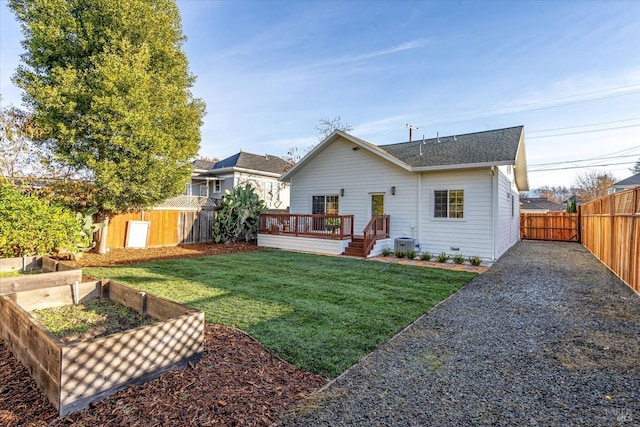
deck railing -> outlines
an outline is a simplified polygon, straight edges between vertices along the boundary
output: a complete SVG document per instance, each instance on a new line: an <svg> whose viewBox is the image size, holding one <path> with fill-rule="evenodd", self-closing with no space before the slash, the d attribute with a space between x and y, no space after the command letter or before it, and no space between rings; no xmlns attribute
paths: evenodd
<svg viewBox="0 0 640 427"><path fill-rule="evenodd" d="M354 233L354 215L328 215L306 214L261 214L259 218L259 233L266 234L274 234L307 237L330 239L340 240L353 237Z"/></svg>
<svg viewBox="0 0 640 427"><path fill-rule="evenodd" d="M369 254L377 239L389 238L390 219L390 215L382 215L380 216L373 216L363 231L363 249L365 256Z"/></svg>

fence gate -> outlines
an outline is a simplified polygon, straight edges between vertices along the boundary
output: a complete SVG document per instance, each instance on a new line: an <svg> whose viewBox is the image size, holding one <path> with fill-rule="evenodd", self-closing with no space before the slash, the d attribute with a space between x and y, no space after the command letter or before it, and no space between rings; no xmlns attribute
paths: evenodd
<svg viewBox="0 0 640 427"><path fill-rule="evenodd" d="M570 241L576 242L580 242L579 221L579 213L521 213L520 220L520 238L524 240Z"/></svg>

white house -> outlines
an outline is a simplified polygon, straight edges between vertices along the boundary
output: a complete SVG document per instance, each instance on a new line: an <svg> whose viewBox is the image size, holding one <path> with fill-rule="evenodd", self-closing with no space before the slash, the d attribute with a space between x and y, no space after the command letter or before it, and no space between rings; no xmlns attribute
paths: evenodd
<svg viewBox="0 0 640 427"><path fill-rule="evenodd" d="M617 182L613 184L611 188L610 187L607 194L611 194L623 191L640 186L640 173L637 173L623 180Z"/></svg>
<svg viewBox="0 0 640 427"><path fill-rule="evenodd" d="M279 209L283 210L289 208L289 184L278 180L285 171L293 165L278 156L250 154L242 151L234 155L217 162L198 160L194 161L194 169L190 183L187 187L185 195L210 198L222 198L225 194L225 190L231 190L248 182L252 184L268 209Z"/></svg>
<svg viewBox="0 0 640 427"><path fill-rule="evenodd" d="M289 216L265 216L261 220L258 244L264 246L338 254L355 254L360 248L363 234L365 241L361 256L378 255L385 246L393 250L396 243L413 245L417 252L460 254L466 257L478 255L486 261L496 260L519 240L519 191L528 191L528 183L523 126L511 128L377 146L341 131L335 131L282 176L281 181L291 184L291 203ZM349 251L349 245L358 249Z"/></svg>

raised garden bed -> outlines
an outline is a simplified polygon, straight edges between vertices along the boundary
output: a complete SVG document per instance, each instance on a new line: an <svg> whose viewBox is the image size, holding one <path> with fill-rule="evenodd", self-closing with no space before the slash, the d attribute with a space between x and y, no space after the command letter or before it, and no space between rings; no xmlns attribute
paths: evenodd
<svg viewBox="0 0 640 427"><path fill-rule="evenodd" d="M36 256L31 257L13 258L0 258L0 273L6 273L0 276L0 294L30 290L40 288L45 281L50 285L71 285L82 280L82 270L70 265L48 257ZM26 274L16 274L8 275L8 273L16 273L21 272Z"/></svg>
<svg viewBox="0 0 640 427"><path fill-rule="evenodd" d="M111 281L100 281L60 285L40 282L40 288L0 293L0 336L6 342L17 359L26 367L30 374L62 417L86 407L89 403L103 398L132 384L141 383L157 377L167 370L179 368L200 358L203 350L204 322L204 313L176 303ZM35 310L87 302L96 299L109 299L155 319L156 323L97 338L79 342L65 343L41 326L29 312Z"/></svg>

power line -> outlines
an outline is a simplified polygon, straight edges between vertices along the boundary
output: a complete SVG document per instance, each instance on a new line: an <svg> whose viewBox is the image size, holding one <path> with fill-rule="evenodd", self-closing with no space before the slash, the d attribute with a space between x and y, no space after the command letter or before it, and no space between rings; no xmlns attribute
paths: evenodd
<svg viewBox="0 0 640 427"><path fill-rule="evenodd" d="M532 130L534 131L527 130L527 134L535 133L539 133L553 131L570 129L584 127L585 127L608 124L624 122L629 121L640 120L640 117L634 118L619 120L605 122L586 124L559 128L555 128L543 130Z"/></svg>
<svg viewBox="0 0 640 427"><path fill-rule="evenodd" d="M640 156L640 152L639 154L634 154L618 156L608 157L601 157L593 158L578 160L571 160L567 161L555 162L535 164L530 164L529 167L533 167L548 166L572 163L586 162L588 161L611 160L624 158L631 157L636 157Z"/></svg>
<svg viewBox="0 0 640 427"><path fill-rule="evenodd" d="M533 136L526 139L538 139L554 137L560 136L564 136L580 134L588 133L601 132L613 130L623 129L627 128L638 127L640 126L640 124L636 124L634 125L622 126L602 129L598 129L582 131L565 133L548 135L538 136Z"/></svg>
<svg viewBox="0 0 640 427"><path fill-rule="evenodd" d="M568 166L556 168L543 169L537 170L526 170L530 173L542 172L546 172L558 170L575 169L585 168L600 167L608 167L618 165L635 164L634 160L629 162L612 163L606 164L587 165L577 166Z"/></svg>

